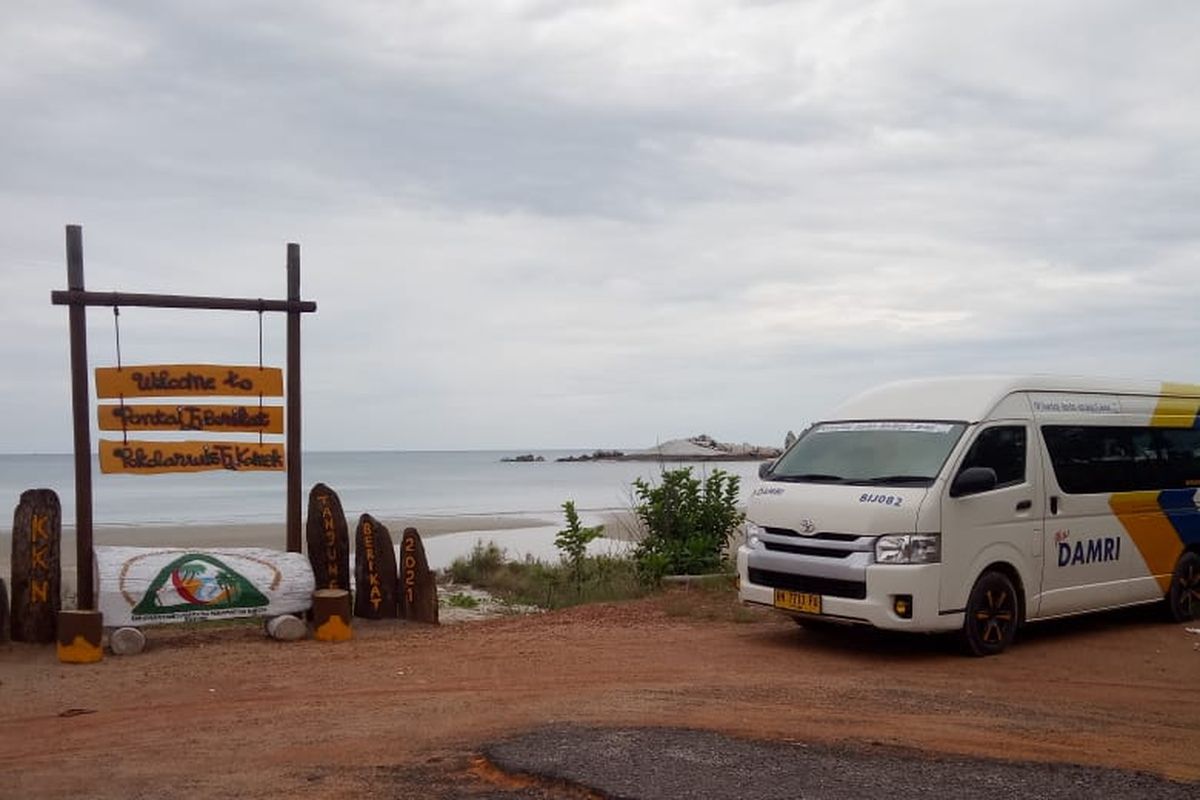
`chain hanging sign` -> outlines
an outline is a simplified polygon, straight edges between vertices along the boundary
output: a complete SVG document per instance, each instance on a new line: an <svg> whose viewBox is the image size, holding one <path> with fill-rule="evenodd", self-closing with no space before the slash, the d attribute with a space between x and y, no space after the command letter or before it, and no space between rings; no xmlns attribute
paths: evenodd
<svg viewBox="0 0 1200 800"><path fill-rule="evenodd" d="M93 543L92 478L86 312L89 307L112 307L116 337L117 366L95 369L96 399L119 402L98 403L96 411L100 431L121 432L121 440L100 440L100 466L103 473L149 474L214 470L286 472L286 548L293 553L301 552L300 367L300 316L316 311L316 303L300 299L300 248L296 243L287 244L287 299L246 298L89 291L85 288L81 227L68 224L66 231L68 289L50 292L52 304L68 306L75 464L77 583L80 610L96 610ZM119 309L131 307L257 312L259 320L259 364L248 366L180 364L128 366L121 363ZM168 573L194 595L190 585L211 572L221 602L262 600L253 590L253 582L238 580L238 569L215 558L189 553L187 563L159 565L158 577ZM283 370L262 364L262 319L265 312L286 314L286 376ZM257 441L187 439L182 441L130 439L130 433L167 432L191 434L256 435ZM195 398L247 398L246 403L201 404ZM166 398L167 402L126 404L126 398ZM264 398L286 398L283 405L264 405ZM282 435L287 441L263 442L264 435Z"/></svg>
<svg viewBox="0 0 1200 800"><path fill-rule="evenodd" d="M235 471L285 471L284 445L280 443L225 441L129 441L128 431L167 431L205 433L283 433L283 407L216 405L125 405L125 397L195 397L251 395L259 398L283 395L283 374L279 368L248 366L163 364L159 365L102 367L95 370L98 399L121 399L120 405L98 405L99 429L124 433L122 441L104 440L99 441L101 473L155 474L220 470Z"/></svg>

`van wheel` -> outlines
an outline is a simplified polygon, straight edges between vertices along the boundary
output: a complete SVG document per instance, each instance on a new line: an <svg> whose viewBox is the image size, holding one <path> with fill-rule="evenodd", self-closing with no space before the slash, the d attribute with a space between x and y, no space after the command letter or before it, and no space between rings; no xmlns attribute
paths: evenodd
<svg viewBox="0 0 1200 800"><path fill-rule="evenodd" d="M1019 609L1016 591L1012 581L1001 572L991 571L983 574L976 582L969 596L961 638L967 653L976 656L996 655L1007 648L1014 638L1019 618Z"/></svg>
<svg viewBox="0 0 1200 800"><path fill-rule="evenodd" d="M1176 622L1186 622L1195 619L1200 613L1200 556L1193 552L1185 552L1180 556L1173 573L1167 598L1171 618Z"/></svg>

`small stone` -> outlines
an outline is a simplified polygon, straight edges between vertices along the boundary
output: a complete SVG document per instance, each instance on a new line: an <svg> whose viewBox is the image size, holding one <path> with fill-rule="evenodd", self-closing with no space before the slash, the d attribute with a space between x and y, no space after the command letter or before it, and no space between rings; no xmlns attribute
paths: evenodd
<svg viewBox="0 0 1200 800"><path fill-rule="evenodd" d="M146 637L139 629L132 627L124 627L114 630L109 637L109 648L114 655L135 655L143 652L146 644Z"/></svg>
<svg viewBox="0 0 1200 800"><path fill-rule="evenodd" d="M267 633L273 638L280 641L297 641L307 637L307 624L299 618L293 615L281 615L268 620L266 624Z"/></svg>

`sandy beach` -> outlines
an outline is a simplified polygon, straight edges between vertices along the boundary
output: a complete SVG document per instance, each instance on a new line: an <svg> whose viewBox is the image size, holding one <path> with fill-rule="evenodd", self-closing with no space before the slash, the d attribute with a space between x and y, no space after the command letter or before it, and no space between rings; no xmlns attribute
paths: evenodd
<svg viewBox="0 0 1200 800"><path fill-rule="evenodd" d="M286 535L284 523L272 524L170 525L124 526L96 526L94 533L94 544L99 546L172 547L217 548L256 547L286 550ZM497 541L503 544L505 531L517 535L530 531L551 531L561 526L561 519L552 515L500 514L461 514L440 516L412 516L401 519L381 519L397 542L405 527L415 527L426 540L442 537L464 539L453 535L495 532ZM585 525L603 524L605 538L625 542L633 541L636 537L633 515L626 511L603 511L584 519ZM76 578L76 542L73 530L63 530L61 559L64 600L73 601ZM7 580L10 576L11 556L10 540L5 536L0 539L0 575ZM352 548L355 520L348 520ZM469 550L470 544L461 549Z"/></svg>

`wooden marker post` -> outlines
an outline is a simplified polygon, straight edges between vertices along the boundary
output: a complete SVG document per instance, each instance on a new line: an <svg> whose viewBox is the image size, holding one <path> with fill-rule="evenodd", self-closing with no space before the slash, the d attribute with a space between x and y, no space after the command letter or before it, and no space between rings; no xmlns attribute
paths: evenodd
<svg viewBox="0 0 1200 800"><path fill-rule="evenodd" d="M309 495L306 535L309 559L312 566L316 589L350 589L348 525L340 499L334 490L322 483L317 483L312 488Z"/></svg>
<svg viewBox="0 0 1200 800"><path fill-rule="evenodd" d="M12 617L12 639L16 641L48 644L55 640L56 617L61 607L61 507L57 494L48 488L24 491L14 514L11 561L13 582Z"/></svg>
<svg viewBox="0 0 1200 800"><path fill-rule="evenodd" d="M404 530L400 551L401 562L400 571L401 584L400 589L400 615L407 620L439 625L437 590L435 578L428 566L426 555L418 531L410 526Z"/></svg>
<svg viewBox="0 0 1200 800"><path fill-rule="evenodd" d="M395 552L388 529L368 514L362 514L356 528L355 561L355 581L354 614L358 617L372 619L396 618L398 612L397 599L397 568Z"/></svg>

